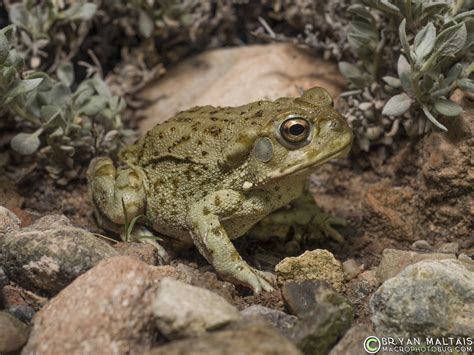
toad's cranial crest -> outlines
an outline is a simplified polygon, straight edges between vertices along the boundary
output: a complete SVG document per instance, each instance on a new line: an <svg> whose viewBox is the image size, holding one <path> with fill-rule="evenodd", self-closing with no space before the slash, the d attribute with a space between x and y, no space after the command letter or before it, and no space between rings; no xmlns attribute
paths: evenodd
<svg viewBox="0 0 474 355"><path fill-rule="evenodd" d="M350 148L353 135L344 119L332 106L332 99L324 89L316 87L304 92L301 98L281 98L274 101L260 101L237 107L196 107L179 113L165 122L156 126L134 144L124 149L120 156L123 166L116 169L109 158L104 157L93 159L88 170L88 184L98 222L103 228L120 232L126 220L124 213L125 208L128 220L140 214L146 215L148 228L185 243L193 243L220 275L251 288L256 292L272 290L272 275L252 268L243 260L230 241L241 236L272 212L288 204L302 194L306 179L313 169L329 160L346 154Z"/></svg>

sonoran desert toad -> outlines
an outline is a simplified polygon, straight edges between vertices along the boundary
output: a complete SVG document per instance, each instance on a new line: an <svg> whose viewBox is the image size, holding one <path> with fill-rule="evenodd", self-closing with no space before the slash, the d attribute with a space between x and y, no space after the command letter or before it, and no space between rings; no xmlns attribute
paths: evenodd
<svg viewBox="0 0 474 355"><path fill-rule="evenodd" d="M110 158L100 157L93 160L88 168L88 184L98 222L103 228L120 232L126 222L139 215L146 215L145 226L163 235L194 245L221 276L252 288L255 293L272 290L272 275L253 268L246 263L236 250L231 240L242 236L253 226L271 213L301 196L308 176L317 166L348 153L353 138L345 119L333 108L332 99L325 89L316 87L305 91L300 98L281 98L274 101L259 101L236 107L196 107L179 113L165 122L156 126L134 144L124 149L119 156L123 166L116 169Z"/></svg>

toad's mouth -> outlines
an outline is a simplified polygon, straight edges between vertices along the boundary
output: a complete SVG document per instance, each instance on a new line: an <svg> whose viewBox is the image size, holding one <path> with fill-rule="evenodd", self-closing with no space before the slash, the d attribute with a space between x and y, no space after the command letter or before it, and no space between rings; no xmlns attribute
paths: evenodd
<svg viewBox="0 0 474 355"><path fill-rule="evenodd" d="M308 162L293 165L285 169L274 171L268 174L268 178L272 180L281 178L289 175L296 174L301 174L307 172L309 172L315 168L333 159L345 156L349 153L351 146L351 140L344 146L336 151L322 156L312 160L306 161Z"/></svg>

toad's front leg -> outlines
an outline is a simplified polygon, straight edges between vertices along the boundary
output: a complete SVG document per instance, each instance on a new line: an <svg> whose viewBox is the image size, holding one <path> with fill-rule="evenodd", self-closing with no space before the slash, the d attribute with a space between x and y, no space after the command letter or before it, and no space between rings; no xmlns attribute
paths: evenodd
<svg viewBox="0 0 474 355"><path fill-rule="evenodd" d="M256 198L247 199L241 194L232 190L223 190L210 194L191 207L189 215L189 223L193 240L199 251L215 269L219 274L232 280L250 287L256 293L273 290L272 284L274 281L272 275L255 269L249 266L242 258L237 251L229 238L227 233L221 223L222 220L229 218L237 213L249 213L260 210L260 201Z"/></svg>

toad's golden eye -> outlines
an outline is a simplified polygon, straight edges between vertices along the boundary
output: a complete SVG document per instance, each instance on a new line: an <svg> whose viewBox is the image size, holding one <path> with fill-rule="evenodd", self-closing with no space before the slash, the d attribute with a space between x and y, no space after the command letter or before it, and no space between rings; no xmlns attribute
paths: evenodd
<svg viewBox="0 0 474 355"><path fill-rule="evenodd" d="M283 138L289 143L293 143L297 144L306 141L309 136L310 132L310 124L306 119L298 117L292 117L294 118L289 118L283 122L280 127L280 133Z"/></svg>

